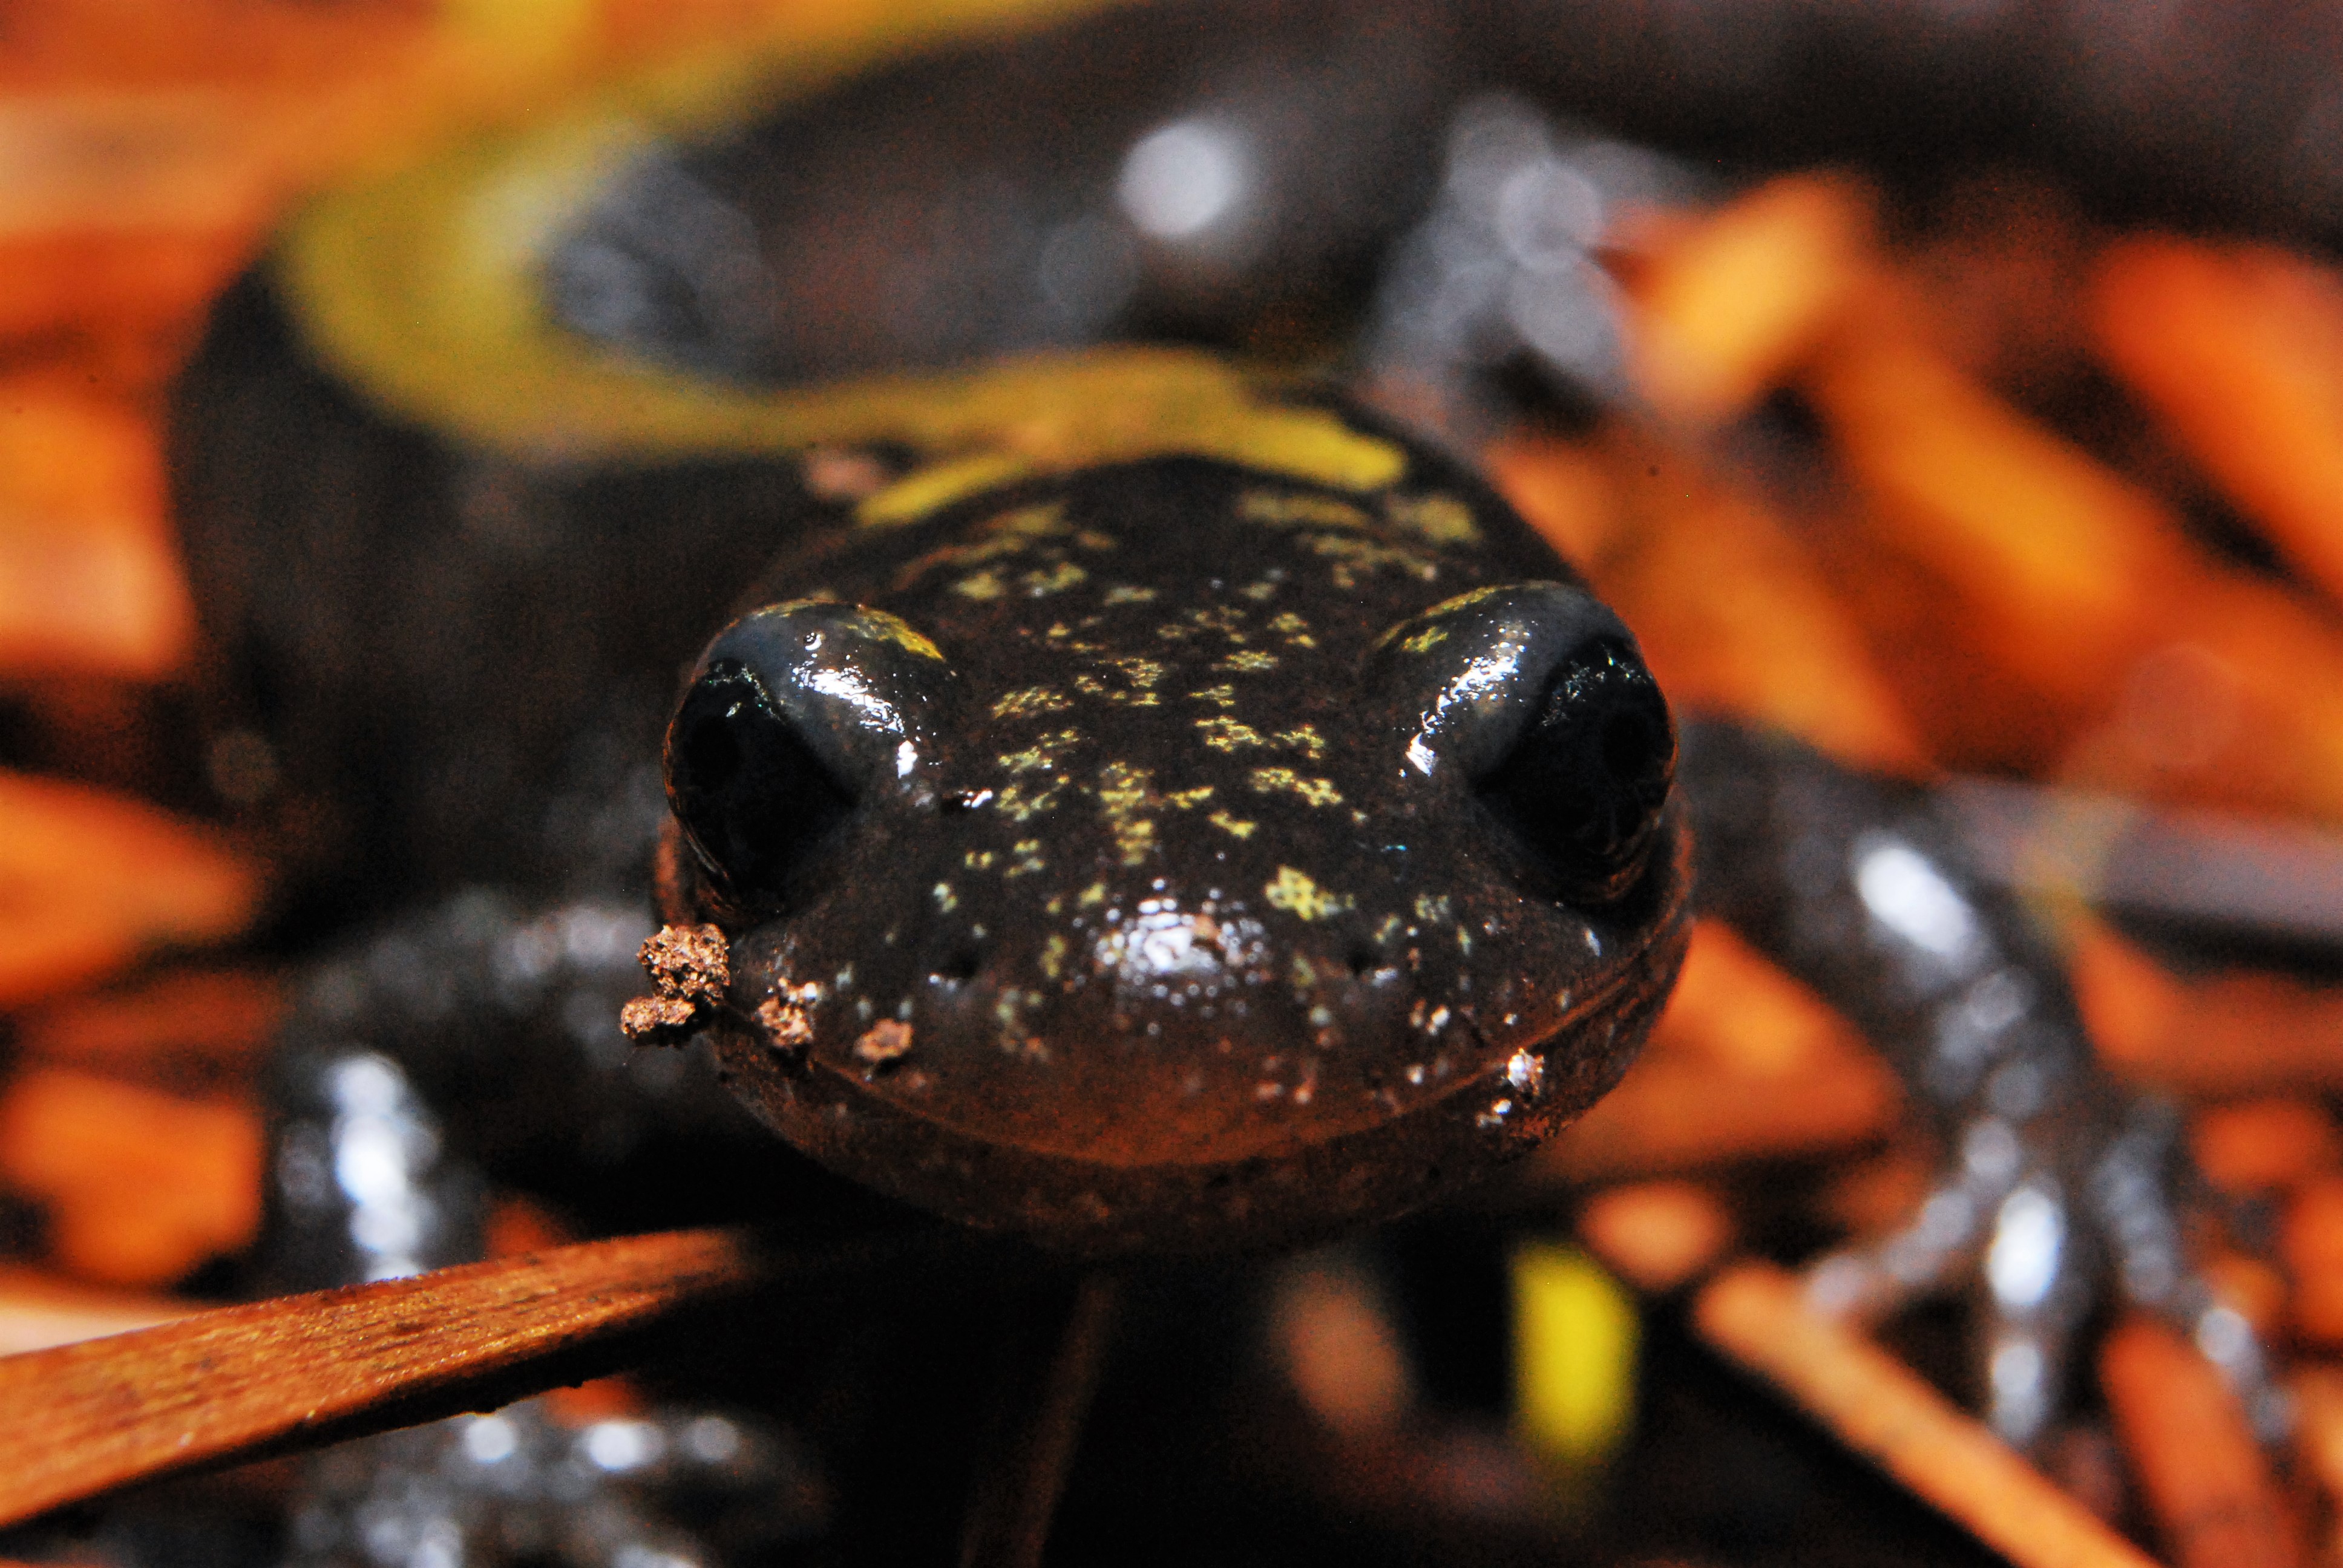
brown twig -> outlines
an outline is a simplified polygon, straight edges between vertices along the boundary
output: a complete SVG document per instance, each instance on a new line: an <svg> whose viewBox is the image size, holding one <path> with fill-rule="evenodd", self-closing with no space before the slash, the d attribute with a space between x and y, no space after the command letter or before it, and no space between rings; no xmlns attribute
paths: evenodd
<svg viewBox="0 0 2343 1568"><path fill-rule="evenodd" d="M2303 1556L2278 1487L2238 1402L2213 1366L2168 1325L2135 1315L2109 1332L2101 1352L2101 1380L2119 1435L2164 1538L2182 1568L2292 1568Z"/></svg>
<svg viewBox="0 0 2343 1568"><path fill-rule="evenodd" d="M1851 1329L1811 1309L1796 1279L1767 1264L1742 1263L1722 1273L1699 1297L1694 1319L1704 1339L1735 1361L1775 1383L1845 1442L2021 1568L2152 1568L2150 1560L2017 1456L1976 1421L1955 1408L1916 1374Z"/></svg>
<svg viewBox="0 0 2343 1568"><path fill-rule="evenodd" d="M606 1370L618 1339L765 1285L824 1279L902 1251L900 1236L772 1246L739 1229L676 1231L588 1243L398 1280L222 1309L144 1331L0 1360L0 1524L123 1484L233 1460L307 1447L499 1403Z"/></svg>
<svg viewBox="0 0 2343 1568"><path fill-rule="evenodd" d="M994 1424L996 1441L986 1444L962 1536L960 1560L964 1568L1038 1568L1113 1330L1118 1291L1113 1275L1091 1271L1076 1282L1061 1312L1046 1313L1047 1324L1031 1323L1010 1351L1010 1363Z"/></svg>

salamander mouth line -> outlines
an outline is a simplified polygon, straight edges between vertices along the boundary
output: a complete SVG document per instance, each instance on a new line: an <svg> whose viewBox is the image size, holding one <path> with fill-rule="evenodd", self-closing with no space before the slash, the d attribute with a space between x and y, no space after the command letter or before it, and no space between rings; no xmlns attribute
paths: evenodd
<svg viewBox="0 0 2343 1568"><path fill-rule="evenodd" d="M1612 965L1602 985L1577 996L1543 1035L1502 1042L1512 1047L1505 1060L1457 1080L1454 1083L1394 1114L1394 1120L1427 1113L1453 1104L1460 1096L1487 1095L1492 1080L1504 1078L1513 1060L1526 1052L1542 1059L1554 1041L1601 1026L1607 1019L1624 1014L1637 999L1652 990L1649 960L1654 950L1682 942L1683 922L1670 917L1654 930L1652 940ZM785 1023L777 1029L772 1014L786 1015L789 1009L775 1010L769 1001L747 1010L728 1000L716 1011L762 1048L776 1054L804 1059L806 1072L860 1096L873 1092L867 1069L879 1064L870 1052L858 1052L859 1066L849 1067L806 1057L808 1038ZM1460 1020L1490 1055L1497 1048L1472 1013L1460 1012ZM1336 1141L1357 1131L1357 1128L1336 1128L1304 1144ZM944 1118L928 1118L950 1126ZM908 1038L916 1021L903 1031Z"/></svg>

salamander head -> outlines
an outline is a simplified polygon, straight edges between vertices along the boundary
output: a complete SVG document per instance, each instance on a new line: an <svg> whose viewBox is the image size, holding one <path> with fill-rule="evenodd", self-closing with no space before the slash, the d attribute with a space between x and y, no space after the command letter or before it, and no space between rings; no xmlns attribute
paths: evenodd
<svg viewBox="0 0 2343 1568"><path fill-rule="evenodd" d="M1410 482L1363 497L1198 459L1159 457L994 489L881 533L863 528L779 573L798 592L746 614L710 642L669 727L666 918L722 927L730 978L715 1033L731 1087L780 1135L840 1171L939 1211L1084 1251L1268 1246L1412 1206L1530 1147L1609 1088L1630 1059L1672 978L1682 940L1686 849L1668 803L1674 732L1631 637L1489 496L1429 455L1413 454Z"/></svg>

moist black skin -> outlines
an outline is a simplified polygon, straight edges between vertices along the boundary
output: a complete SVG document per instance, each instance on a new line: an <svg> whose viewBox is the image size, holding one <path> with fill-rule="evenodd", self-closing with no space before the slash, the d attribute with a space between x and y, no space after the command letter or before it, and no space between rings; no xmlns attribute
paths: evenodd
<svg viewBox="0 0 2343 1568"><path fill-rule="evenodd" d="M1685 904L1681 845L1666 814L1673 729L1628 636L1505 508L1443 457L1413 443L1393 484L1358 494L1226 463L1176 457L1096 467L989 490L908 526L843 530L777 564L758 594L797 608L748 617L710 645L668 732L669 782L686 831L670 855L667 919L721 925L733 944L733 991L714 1034L735 1091L785 1138L850 1176L959 1218L1083 1251L1259 1249L1397 1211L1471 1181L1535 1144L1616 1080L1674 970ZM769 694L805 684L779 662L750 671L736 657L762 618L816 616L824 601L880 613L930 645L954 678L954 709L900 769L868 766L844 820L815 839L800 826L830 816L838 774L803 775L804 749L773 751L764 840L712 857L698 780L711 713L736 713L741 746L770 745L778 698L736 701L752 678ZM860 633L871 668L847 658L811 685L851 678L884 740L921 693L889 637ZM856 710L806 703L810 735L833 750ZM852 639L806 620L824 658ZM1404 439L1328 400L1381 441Z"/></svg>

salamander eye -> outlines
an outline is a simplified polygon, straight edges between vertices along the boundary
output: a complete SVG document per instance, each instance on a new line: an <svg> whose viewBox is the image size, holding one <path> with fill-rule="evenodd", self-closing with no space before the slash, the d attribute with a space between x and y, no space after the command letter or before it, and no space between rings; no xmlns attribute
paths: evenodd
<svg viewBox="0 0 2343 1568"><path fill-rule="evenodd" d="M1535 717L1504 761L1476 782L1482 799L1544 855L1561 879L1565 895L1582 902L1605 903L1622 897L1640 879L1673 782L1676 747L1666 702L1631 641L1604 637L1582 646L1548 676Z"/></svg>
<svg viewBox="0 0 2343 1568"><path fill-rule="evenodd" d="M931 643L898 618L856 606L798 601L760 608L725 628L704 653L668 728L664 761L669 806L702 865L737 898L770 901L780 898L792 873L833 836L859 804L885 790L916 793L957 694L958 679Z"/></svg>
<svg viewBox="0 0 2343 1568"><path fill-rule="evenodd" d="M1649 859L1673 781L1676 747L1667 704L1629 632L1608 609L1580 589L1561 584L1537 583L1477 590L1443 603L1386 633L1378 650L1379 677L1398 699L1406 765L1427 779L1453 774L1533 850L1564 898L1586 905L1614 901L1634 888Z"/></svg>

